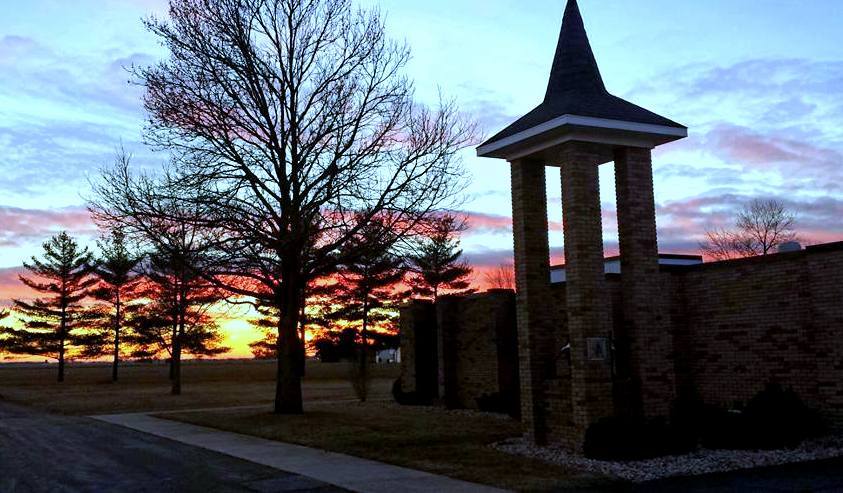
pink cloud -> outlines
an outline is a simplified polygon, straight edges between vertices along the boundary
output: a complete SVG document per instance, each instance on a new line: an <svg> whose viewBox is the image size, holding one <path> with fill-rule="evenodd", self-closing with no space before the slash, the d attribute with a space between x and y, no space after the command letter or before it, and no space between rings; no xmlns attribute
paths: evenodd
<svg viewBox="0 0 843 493"><path fill-rule="evenodd" d="M45 239L58 231L65 230L73 234L91 234L97 230L87 210L82 207L71 207L56 209L28 209L5 206L0 206L0 246L16 246L28 241Z"/></svg>
<svg viewBox="0 0 843 493"><path fill-rule="evenodd" d="M5 307L11 305L13 299L32 298L36 293L20 282L18 275L26 274L26 270L22 267L12 267L10 268L0 268L0 307Z"/></svg>
<svg viewBox="0 0 843 493"><path fill-rule="evenodd" d="M806 141L770 134L762 134L745 127L726 124L722 124L713 128L706 136L704 144L709 151L726 159L736 161L740 164L770 168L782 163L799 165L819 171L828 170L837 170L843 162L843 154L835 150L816 146Z"/></svg>

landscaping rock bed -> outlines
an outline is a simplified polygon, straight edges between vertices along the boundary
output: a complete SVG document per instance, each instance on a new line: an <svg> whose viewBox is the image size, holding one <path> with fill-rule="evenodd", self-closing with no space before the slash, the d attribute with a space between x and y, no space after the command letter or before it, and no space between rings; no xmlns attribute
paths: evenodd
<svg viewBox="0 0 843 493"><path fill-rule="evenodd" d="M491 446L498 450L517 455L526 456L555 464L637 483L677 476L689 476L705 474L826 459L843 456L843 434L805 441L800 447L792 449L748 451L744 450L700 450L689 454L628 462L608 462L572 456L560 447L537 447L520 438L496 443Z"/></svg>

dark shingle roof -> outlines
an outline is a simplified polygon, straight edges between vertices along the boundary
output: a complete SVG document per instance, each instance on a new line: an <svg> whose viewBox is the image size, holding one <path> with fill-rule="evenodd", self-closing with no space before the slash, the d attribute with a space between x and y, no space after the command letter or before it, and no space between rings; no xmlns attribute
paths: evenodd
<svg viewBox="0 0 843 493"><path fill-rule="evenodd" d="M576 0L569 0L566 9L544 101L530 112L488 140L484 145L490 144L564 115L572 115L658 125L684 129L684 126L610 94L606 89L588 39L582 18Z"/></svg>

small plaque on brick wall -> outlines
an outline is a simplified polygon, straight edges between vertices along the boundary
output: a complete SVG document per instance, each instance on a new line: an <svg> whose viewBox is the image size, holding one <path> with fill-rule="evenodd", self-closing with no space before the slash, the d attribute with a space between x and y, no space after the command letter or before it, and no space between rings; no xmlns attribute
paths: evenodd
<svg viewBox="0 0 843 493"><path fill-rule="evenodd" d="M608 338L587 338L587 358L591 361L604 361L608 359Z"/></svg>

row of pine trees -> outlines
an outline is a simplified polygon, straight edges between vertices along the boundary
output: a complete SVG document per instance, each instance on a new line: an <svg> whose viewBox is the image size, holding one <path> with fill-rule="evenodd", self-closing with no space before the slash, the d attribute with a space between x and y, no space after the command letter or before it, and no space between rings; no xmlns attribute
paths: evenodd
<svg viewBox="0 0 843 493"><path fill-rule="evenodd" d="M118 381L120 361L125 354L134 359L166 358L169 362L173 394L181 393L181 361L183 353L199 357L223 354L228 350L210 309L222 301L238 301L203 278L200 256L183 242L141 253L132 247L120 228L107 231L97 243L98 255L88 250L63 231L43 244L43 256L24 263L31 276L19 276L24 284L42 296L34 300L14 300L14 308L22 328L0 327L0 352L41 356L58 361L58 382L63 382L67 359L112 357L112 381ZM347 357L349 342L356 348L361 378L366 379L369 348L393 342L388 336L396 330L397 306L411 298L436 299L444 293L470 293L471 269L463 259L458 237L467 225L453 215L445 215L401 257L392 251L364 248L369 235L383 235L376 224L359 236L360 245L349 245L367 253L308 287L308 310L301 323L302 341L306 329L320 333L310 346L324 359ZM258 306L262 318L252 321L266 336L250 345L256 358L276 357L278 315L271 308ZM9 310L0 312L0 320L9 316Z"/></svg>
<svg viewBox="0 0 843 493"><path fill-rule="evenodd" d="M223 337L208 310L224 296L184 267L186 259L176 251L136 252L127 245L127 239L121 230L115 228L98 241L99 255L95 254L63 231L44 243L42 256L23 263L30 276L20 275L21 282L41 296L33 300L13 299L13 311L20 319L21 327L0 327L0 352L49 358L58 361L58 382L64 381L66 360L79 358L88 359L112 355L112 381L118 381L121 356L125 354L137 359L165 357L170 361L170 377L173 382L173 393L181 393L180 362L182 353L209 357L229 350L221 345ZM0 316L7 319L10 311L4 311Z"/></svg>

